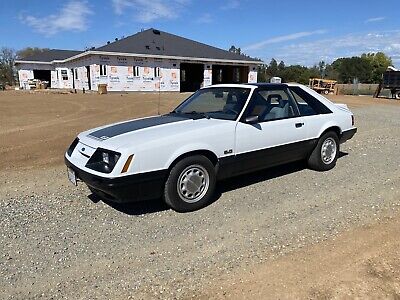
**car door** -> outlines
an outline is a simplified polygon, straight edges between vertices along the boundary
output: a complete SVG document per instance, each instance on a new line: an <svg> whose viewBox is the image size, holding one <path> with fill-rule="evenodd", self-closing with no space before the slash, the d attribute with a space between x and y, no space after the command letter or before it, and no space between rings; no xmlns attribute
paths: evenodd
<svg viewBox="0 0 400 300"><path fill-rule="evenodd" d="M279 86L260 89L256 89L243 115L237 124L235 134L235 155L236 167L233 173L239 174L280 164L304 158L310 147L307 142L307 132L305 128L304 119L300 114L296 104L289 91L285 86ZM258 116L258 120L254 122L254 116ZM253 123L249 120L253 117Z"/></svg>
<svg viewBox="0 0 400 300"><path fill-rule="evenodd" d="M309 139L314 139L315 142L319 137L322 128L332 120L332 111L321 102L313 96L303 88L299 86L290 86L289 89L296 103L299 110L300 115L303 116L306 126L307 134Z"/></svg>

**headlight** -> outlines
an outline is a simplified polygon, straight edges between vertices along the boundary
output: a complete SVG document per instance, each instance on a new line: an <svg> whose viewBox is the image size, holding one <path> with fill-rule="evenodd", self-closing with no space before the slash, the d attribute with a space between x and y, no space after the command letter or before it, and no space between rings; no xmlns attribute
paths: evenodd
<svg viewBox="0 0 400 300"><path fill-rule="evenodd" d="M106 173L111 173L115 166L121 154L113 151L100 148L98 148L87 162L86 167L99 172Z"/></svg>
<svg viewBox="0 0 400 300"><path fill-rule="evenodd" d="M109 164L110 162L110 154L107 152L103 152L102 154L102 158L104 163Z"/></svg>
<svg viewBox="0 0 400 300"><path fill-rule="evenodd" d="M78 137L77 139L76 137L75 139L69 147L67 151L68 156L71 156L79 141Z"/></svg>

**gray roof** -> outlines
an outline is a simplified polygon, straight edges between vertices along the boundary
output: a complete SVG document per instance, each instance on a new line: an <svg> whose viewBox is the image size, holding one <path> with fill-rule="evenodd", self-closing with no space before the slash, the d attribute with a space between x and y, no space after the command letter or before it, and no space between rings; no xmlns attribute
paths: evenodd
<svg viewBox="0 0 400 300"><path fill-rule="evenodd" d="M153 29L146 30L95 49L97 51L128 53L155 55L175 56L197 58L203 58L229 60L246 61L250 61L259 62L259 60L243 55L231 52L211 46L185 38L165 32Z"/></svg>
<svg viewBox="0 0 400 300"><path fill-rule="evenodd" d="M48 49L50 50L45 50L41 52L39 52L31 56L26 57L19 59L16 60L18 61L22 61L47 62L51 62L55 60L63 60L76 55L80 53L82 53L82 51L67 50L53 49Z"/></svg>

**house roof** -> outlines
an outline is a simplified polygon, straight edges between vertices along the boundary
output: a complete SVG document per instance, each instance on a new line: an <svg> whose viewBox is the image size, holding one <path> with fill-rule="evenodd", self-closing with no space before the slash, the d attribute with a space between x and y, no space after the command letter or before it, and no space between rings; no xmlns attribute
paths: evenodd
<svg viewBox="0 0 400 300"><path fill-rule="evenodd" d="M79 54L83 52L81 51L68 50L54 49L48 49L50 50L46 50L39 52L38 52L33 55L19 59L17 62L19 61L36 62L47 62L49 63L55 60L63 60Z"/></svg>
<svg viewBox="0 0 400 300"><path fill-rule="evenodd" d="M243 55L231 52L195 41L155 29L152 28L113 42L95 49L95 51L142 54L147 55L173 56L195 58L217 59L239 61L250 61L259 62L259 60Z"/></svg>
<svg viewBox="0 0 400 300"><path fill-rule="evenodd" d="M16 64L23 63L32 63L51 64L56 61L64 62L92 54L140 56L148 56L173 59L175 58L193 60L206 60L245 63L260 63L260 60L244 55L231 52L182 37L158 30L152 28L113 42L98 48L92 48L86 51L79 51L54 49L46 50L24 58L15 61Z"/></svg>

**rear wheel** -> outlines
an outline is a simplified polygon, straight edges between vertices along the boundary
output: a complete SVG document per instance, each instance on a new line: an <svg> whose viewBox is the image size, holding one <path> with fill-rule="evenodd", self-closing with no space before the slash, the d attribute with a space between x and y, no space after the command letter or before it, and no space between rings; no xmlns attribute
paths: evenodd
<svg viewBox="0 0 400 300"><path fill-rule="evenodd" d="M194 155L196 156L187 157L182 159L172 168L165 184L164 193L164 200L174 211L183 212L193 211L203 207L210 201L213 195L216 183L216 179L215 168L209 159L201 155Z"/></svg>
<svg viewBox="0 0 400 300"><path fill-rule="evenodd" d="M319 140L316 147L311 154L308 160L308 166L312 169L319 171L324 171L332 169L336 164L337 159L339 154L339 140L337 135L334 131L329 131L322 135Z"/></svg>

